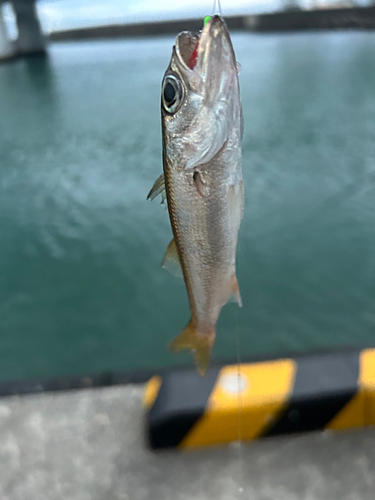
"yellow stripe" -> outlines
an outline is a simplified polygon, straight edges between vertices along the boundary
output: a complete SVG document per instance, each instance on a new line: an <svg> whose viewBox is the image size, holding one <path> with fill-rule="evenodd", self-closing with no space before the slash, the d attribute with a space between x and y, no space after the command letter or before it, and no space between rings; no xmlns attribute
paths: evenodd
<svg viewBox="0 0 375 500"><path fill-rule="evenodd" d="M239 439L244 440L250 440L259 436L266 427L275 419L288 403L293 387L297 365L293 359L282 360L260 363L241 365L240 370L240 376L238 380L238 366L234 365L225 367L221 370L208 402L206 411L202 417L182 441L180 447L196 447L235 441ZM239 407L241 403L241 410L240 419L241 423L239 436ZM240 393L237 392L240 386Z"/></svg>
<svg viewBox="0 0 375 500"><path fill-rule="evenodd" d="M365 392L365 404L364 413L365 425L375 425L375 349L368 349L363 351L362 352L360 358L361 367L360 370L360 383L362 388Z"/></svg>
<svg viewBox="0 0 375 500"><path fill-rule="evenodd" d="M326 429L335 430L339 430L356 427L362 427L366 425L375 425L375 349L369 349L361 352L359 362L358 392L332 420L326 427Z"/></svg>
<svg viewBox="0 0 375 500"><path fill-rule="evenodd" d="M151 378L146 386L143 399L143 403L147 408L151 408L155 401L158 395L162 381L161 377L156 375Z"/></svg>
<svg viewBox="0 0 375 500"><path fill-rule="evenodd" d="M348 428L357 427L363 427L365 424L365 392L362 387L357 394L348 402L328 424L325 428L332 430L340 430Z"/></svg>

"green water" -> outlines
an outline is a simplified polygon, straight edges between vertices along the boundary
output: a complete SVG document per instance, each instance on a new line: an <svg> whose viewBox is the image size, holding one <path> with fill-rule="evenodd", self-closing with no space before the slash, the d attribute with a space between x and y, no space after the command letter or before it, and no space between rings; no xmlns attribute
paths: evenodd
<svg viewBox="0 0 375 500"><path fill-rule="evenodd" d="M164 350L167 343L187 322L189 315L184 284L160 268L160 261L172 234L164 207L144 201L150 187L161 171L159 96L161 79L169 59L173 38L150 40L52 44L48 59L19 60L0 67L0 379L139 368L190 362L190 356L175 357ZM239 332L242 356L263 355L341 345L356 345L375 342L375 33L336 32L331 33L272 35L236 34L233 39L238 59L242 63L241 84L246 126L243 151L246 205L238 252L238 275L244 306L240 311L234 303L222 309L214 357L236 357L235 333Z"/></svg>

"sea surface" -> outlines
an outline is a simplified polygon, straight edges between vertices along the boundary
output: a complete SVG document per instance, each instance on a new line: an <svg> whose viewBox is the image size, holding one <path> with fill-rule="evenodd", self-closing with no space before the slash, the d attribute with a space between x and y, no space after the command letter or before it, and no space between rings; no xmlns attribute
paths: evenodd
<svg viewBox="0 0 375 500"><path fill-rule="evenodd" d="M156 201L146 203L146 195L161 171L160 85L173 46L173 37L162 38L51 44L48 58L30 58L0 65L0 380L172 365L192 362L189 355L174 356L166 351L166 345L189 320L189 312L184 284L159 266L172 235L166 210ZM238 335L241 358L271 356L291 351L302 352L337 346L375 345L375 32L338 32L287 34L233 34L233 43L242 68L240 77L245 120L243 155L246 203L238 250L238 276L244 308L231 304L222 309L213 359L235 358Z"/></svg>

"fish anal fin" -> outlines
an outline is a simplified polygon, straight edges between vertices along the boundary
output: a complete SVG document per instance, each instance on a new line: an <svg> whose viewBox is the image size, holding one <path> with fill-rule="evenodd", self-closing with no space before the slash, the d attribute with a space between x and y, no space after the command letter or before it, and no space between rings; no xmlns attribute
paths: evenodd
<svg viewBox="0 0 375 500"><path fill-rule="evenodd" d="M147 197L147 200L151 200L155 199L160 194L162 199L161 203L164 203L166 197L164 173L162 173L157 179L154 184L149 193Z"/></svg>
<svg viewBox="0 0 375 500"><path fill-rule="evenodd" d="M237 279L236 274L233 274L229 284L228 297L227 302L236 302L240 308L241 306L242 308L242 301L239 287Z"/></svg>
<svg viewBox="0 0 375 500"><path fill-rule="evenodd" d="M173 238L167 249L162 262L162 267L168 271L175 276L181 278L183 277L183 274L180 261L176 244Z"/></svg>
<svg viewBox="0 0 375 500"><path fill-rule="evenodd" d="M201 333L190 321L181 333L172 340L168 346L168 349L175 352L179 352L183 350L189 350L194 356L195 363L198 373L203 377L207 372L210 361L212 348L215 340L215 333L214 329L210 334Z"/></svg>

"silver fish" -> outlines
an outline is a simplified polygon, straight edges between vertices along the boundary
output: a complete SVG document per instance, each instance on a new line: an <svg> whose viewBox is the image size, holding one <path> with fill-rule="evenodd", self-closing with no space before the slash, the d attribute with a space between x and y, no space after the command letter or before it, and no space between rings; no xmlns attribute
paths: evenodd
<svg viewBox="0 0 375 500"><path fill-rule="evenodd" d="M191 313L191 319L183 331L168 346L175 351L189 349L194 355L197 368L201 375L206 374L216 333L216 324L222 307L231 299L242 305L236 274L236 250L239 227L243 215L244 197L241 148L243 132L243 118L238 78L237 63L230 36L222 17L215 15L205 26L200 35L189 32L180 33L173 48L171 60L163 79L161 104L163 147L163 172L148 195L151 199L160 194L166 196L174 238L169 245L163 261L163 266L177 273L181 269L186 285Z"/></svg>

